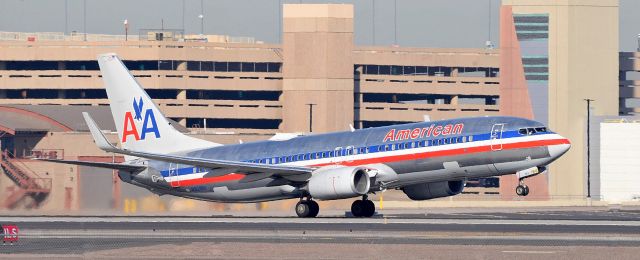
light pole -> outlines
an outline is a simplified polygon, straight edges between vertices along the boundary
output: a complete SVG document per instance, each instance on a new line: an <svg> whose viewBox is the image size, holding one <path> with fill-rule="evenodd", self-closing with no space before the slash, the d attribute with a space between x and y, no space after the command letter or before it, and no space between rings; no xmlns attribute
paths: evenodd
<svg viewBox="0 0 640 260"><path fill-rule="evenodd" d="M128 24L128 20L126 18L123 23L124 24L125 34L125 41L129 40L128 39L128 28L129 28Z"/></svg>
<svg viewBox="0 0 640 260"><path fill-rule="evenodd" d="M593 99L587 99L589 98L583 100L586 101L587 105L587 198L589 199L591 198L590 181L590 103L595 100Z"/></svg>
<svg viewBox="0 0 640 260"><path fill-rule="evenodd" d="M199 15L198 16L198 17L201 21L201 31L200 35L204 35L203 30L204 24L203 20L204 22L204 16L205 15L201 14Z"/></svg>
<svg viewBox="0 0 640 260"><path fill-rule="evenodd" d="M201 22L201 35L204 35L204 28L203 30L204 26L204 2L205 1L201 0L201 14L197 17L200 18Z"/></svg>
<svg viewBox="0 0 640 260"><path fill-rule="evenodd" d="M311 134L312 130L313 108L314 105L318 105L317 104L309 103L307 104L305 104L309 106L309 131Z"/></svg>

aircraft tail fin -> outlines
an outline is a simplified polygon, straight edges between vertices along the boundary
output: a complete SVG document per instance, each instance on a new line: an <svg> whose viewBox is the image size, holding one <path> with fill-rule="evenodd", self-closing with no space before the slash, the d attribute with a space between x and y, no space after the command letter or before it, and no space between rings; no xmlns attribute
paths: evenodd
<svg viewBox="0 0 640 260"><path fill-rule="evenodd" d="M98 55L98 61L109 101L112 114L118 133L122 148L127 149L165 154L212 147L221 145L215 143L187 136L176 130L165 117L115 53Z"/></svg>

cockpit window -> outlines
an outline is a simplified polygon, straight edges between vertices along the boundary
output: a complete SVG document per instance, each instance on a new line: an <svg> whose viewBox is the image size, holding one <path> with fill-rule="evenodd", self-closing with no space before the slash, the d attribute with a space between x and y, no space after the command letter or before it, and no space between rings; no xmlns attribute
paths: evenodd
<svg viewBox="0 0 640 260"><path fill-rule="evenodd" d="M546 127L536 127L534 128L520 128L518 131L520 135L533 135L537 133L547 132L547 131Z"/></svg>
<svg viewBox="0 0 640 260"><path fill-rule="evenodd" d="M523 135L527 135L527 129L523 128L522 128L520 129L519 130L519 134Z"/></svg>
<svg viewBox="0 0 640 260"><path fill-rule="evenodd" d="M527 128L527 131L529 135L532 135L536 133L535 129L533 128Z"/></svg>

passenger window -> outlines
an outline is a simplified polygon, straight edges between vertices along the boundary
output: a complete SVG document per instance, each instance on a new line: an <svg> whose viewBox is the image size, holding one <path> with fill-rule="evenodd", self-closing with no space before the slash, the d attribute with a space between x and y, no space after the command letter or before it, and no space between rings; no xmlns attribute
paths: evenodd
<svg viewBox="0 0 640 260"><path fill-rule="evenodd" d="M528 134L531 135L535 134L535 129L533 128L527 128Z"/></svg>
<svg viewBox="0 0 640 260"><path fill-rule="evenodd" d="M473 142L473 136L468 136L468 142Z"/></svg>

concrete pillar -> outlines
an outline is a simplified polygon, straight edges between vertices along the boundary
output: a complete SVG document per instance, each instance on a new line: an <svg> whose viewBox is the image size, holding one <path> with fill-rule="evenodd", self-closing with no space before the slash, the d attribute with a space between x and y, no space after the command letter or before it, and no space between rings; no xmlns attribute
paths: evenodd
<svg viewBox="0 0 640 260"><path fill-rule="evenodd" d="M187 91L185 90L177 90L177 95L176 99L179 100L186 100L187 98L187 93L186 95Z"/></svg>
<svg viewBox="0 0 640 260"><path fill-rule="evenodd" d="M0 61L0 70L6 70L6 63L8 62L4 61Z"/></svg>
<svg viewBox="0 0 640 260"><path fill-rule="evenodd" d="M186 71L187 69L187 62L185 61L173 61L179 64L176 66L176 70L179 71Z"/></svg>
<svg viewBox="0 0 640 260"><path fill-rule="evenodd" d="M66 65L64 61L58 61L58 70L66 70Z"/></svg>
<svg viewBox="0 0 640 260"><path fill-rule="evenodd" d="M60 99L65 99L66 97L66 90L62 89L59 89L58 92L57 98Z"/></svg>
<svg viewBox="0 0 640 260"><path fill-rule="evenodd" d="M450 103L450 105L455 106L459 105L458 104L458 98L460 97L456 96L452 96Z"/></svg>
<svg viewBox="0 0 640 260"><path fill-rule="evenodd" d="M309 104L313 104L313 132L325 132L349 129L349 124L353 124L354 114L354 107L353 94L354 90L352 53L353 49L353 5L345 4L284 4L283 43L284 62L283 67L283 122L280 128L287 132L309 132Z"/></svg>

